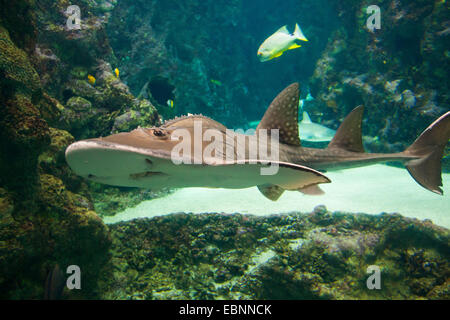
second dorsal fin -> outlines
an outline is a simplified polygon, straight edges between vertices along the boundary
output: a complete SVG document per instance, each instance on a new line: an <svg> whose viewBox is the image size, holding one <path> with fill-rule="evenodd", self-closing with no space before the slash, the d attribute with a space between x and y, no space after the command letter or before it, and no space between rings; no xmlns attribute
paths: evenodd
<svg viewBox="0 0 450 320"><path fill-rule="evenodd" d="M300 142L298 128L298 114L299 92L299 83L293 83L285 89L275 98L266 111L256 130L267 129L265 130L275 129L279 129L279 139L280 143L298 146L301 146Z"/></svg>
<svg viewBox="0 0 450 320"><path fill-rule="evenodd" d="M358 106L346 117L338 129L334 137L330 143L329 142L328 148L338 148L353 152L365 152L363 147L362 140L362 115L364 110L364 106Z"/></svg>

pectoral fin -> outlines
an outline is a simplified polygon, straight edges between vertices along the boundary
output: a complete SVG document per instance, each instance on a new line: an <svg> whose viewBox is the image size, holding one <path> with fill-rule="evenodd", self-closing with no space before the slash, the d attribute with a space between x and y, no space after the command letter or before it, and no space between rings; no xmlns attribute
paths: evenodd
<svg viewBox="0 0 450 320"><path fill-rule="evenodd" d="M295 49L300 47L302 46L295 43L291 45L288 49L289 50Z"/></svg>
<svg viewBox="0 0 450 320"><path fill-rule="evenodd" d="M258 185L258 188L261 193L267 198L273 201L277 201L284 191L285 190L280 187L275 185L267 184L263 184L265 185Z"/></svg>
<svg viewBox="0 0 450 320"><path fill-rule="evenodd" d="M272 55L271 59L279 57L284 53L282 52L278 52L280 53L274 53L276 54Z"/></svg>
<svg viewBox="0 0 450 320"><path fill-rule="evenodd" d="M314 196L326 194L325 193L318 185L312 185L304 188L299 189L298 191L306 195L310 195Z"/></svg>

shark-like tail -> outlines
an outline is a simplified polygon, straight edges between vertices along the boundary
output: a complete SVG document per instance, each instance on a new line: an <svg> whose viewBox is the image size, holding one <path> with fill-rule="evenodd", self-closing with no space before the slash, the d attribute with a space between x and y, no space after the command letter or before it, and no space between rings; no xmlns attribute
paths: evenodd
<svg viewBox="0 0 450 320"><path fill-rule="evenodd" d="M443 191L440 187L442 186L441 169L441 161L445 147L450 137L450 112L447 112L431 124L416 140L412 145L403 152L406 156L413 156L414 160L409 160L406 164L406 168L415 181L425 188L435 193L442 195ZM363 106L359 106L352 111L344 120L340 127L339 127L335 136L328 146L328 148L337 148L349 151L363 153L365 152L362 144L361 125L363 110Z"/></svg>
<svg viewBox="0 0 450 320"><path fill-rule="evenodd" d="M440 187L442 186L441 169L441 161L445 147L450 137L450 112L447 112L435 121L426 129L423 132L410 147L406 149L404 153L409 155L418 156L420 158L409 161L406 165L407 170L415 180L418 183L425 188L435 193L442 195L443 191Z"/></svg>

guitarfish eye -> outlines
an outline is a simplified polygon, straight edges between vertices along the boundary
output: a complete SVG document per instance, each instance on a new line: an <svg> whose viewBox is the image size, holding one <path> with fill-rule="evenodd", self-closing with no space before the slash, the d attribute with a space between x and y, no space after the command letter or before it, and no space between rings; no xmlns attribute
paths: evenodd
<svg viewBox="0 0 450 320"><path fill-rule="evenodd" d="M158 129L155 129L153 132L154 135L160 137L164 136L165 134L164 132Z"/></svg>

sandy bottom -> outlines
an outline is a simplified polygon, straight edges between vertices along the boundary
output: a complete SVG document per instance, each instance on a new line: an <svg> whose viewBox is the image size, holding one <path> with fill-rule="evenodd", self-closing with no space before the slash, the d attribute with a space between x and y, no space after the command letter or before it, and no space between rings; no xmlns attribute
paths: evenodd
<svg viewBox="0 0 450 320"><path fill-rule="evenodd" d="M295 191L286 191L276 203L268 200L260 193L256 187L236 190L228 189L185 188L163 198L143 202L134 208L130 208L112 217L105 217L105 223L112 223L144 217L151 217L180 212L200 213L213 212L252 214L257 215L267 215L276 213L301 212L311 212L316 205L324 205L331 211L361 212L371 214L378 214L382 212L397 212L405 216L431 220L436 224L450 228L450 174L443 174L444 196L440 196L422 188L413 180L405 169L397 168L384 165L374 165L366 167L326 173L333 183L320 185L327 194L320 196L307 196Z"/></svg>

